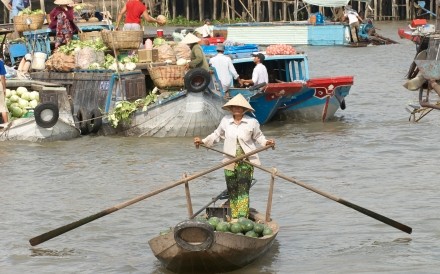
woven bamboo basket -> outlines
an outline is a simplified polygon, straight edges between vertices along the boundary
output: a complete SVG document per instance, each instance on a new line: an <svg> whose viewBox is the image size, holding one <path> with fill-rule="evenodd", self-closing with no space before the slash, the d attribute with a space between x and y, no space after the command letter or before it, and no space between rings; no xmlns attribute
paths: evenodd
<svg viewBox="0 0 440 274"><path fill-rule="evenodd" d="M24 14L26 15L15 16L13 20L14 24L14 27L17 32L21 32L33 30L41 29L43 25L45 16L44 14L36 14L30 15ZM29 21L26 19L30 19Z"/></svg>
<svg viewBox="0 0 440 274"><path fill-rule="evenodd" d="M156 66L149 65L147 68L151 78L154 84L159 88L164 89L174 87L184 87L184 78L186 71L185 66L174 65L170 65Z"/></svg>
<svg viewBox="0 0 440 274"><path fill-rule="evenodd" d="M100 31L92 31L90 32L79 32L78 34L80 41L94 41L98 39L102 39L102 36Z"/></svg>
<svg viewBox="0 0 440 274"><path fill-rule="evenodd" d="M109 48L114 49L138 49L143 40L144 31L140 30L114 31L105 30L101 32L102 38L104 42Z"/></svg>

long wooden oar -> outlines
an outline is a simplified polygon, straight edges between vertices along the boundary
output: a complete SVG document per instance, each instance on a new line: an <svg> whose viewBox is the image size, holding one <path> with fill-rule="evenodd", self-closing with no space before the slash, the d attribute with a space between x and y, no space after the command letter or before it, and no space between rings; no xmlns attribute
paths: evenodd
<svg viewBox="0 0 440 274"><path fill-rule="evenodd" d="M257 153L268 149L274 145L270 145L268 146L262 147L246 154L242 156L235 158L204 171L198 173L188 177L182 179L168 185L167 186L149 193L141 195L127 201L106 209L100 212L66 225L60 227L50 231L42 234L31 239L29 241L32 246L35 246L46 241L72 230L90 222L100 218L133 204L150 197L189 181L202 176L216 170Z"/></svg>
<svg viewBox="0 0 440 274"><path fill-rule="evenodd" d="M285 180L296 184L302 187L312 191L323 196L346 206L356 210L364 214L382 222L393 227L409 234L413 233L412 232L412 228L408 226L389 218L367 209L347 201L341 198L337 197L333 195L317 189L304 183L290 177L284 175L278 172L277 171L274 175ZM253 165L253 166L269 173L273 174L272 170L252 163L246 160L243 160L247 163ZM199 145L206 148L226 155L232 157L234 157L222 151L201 144Z"/></svg>

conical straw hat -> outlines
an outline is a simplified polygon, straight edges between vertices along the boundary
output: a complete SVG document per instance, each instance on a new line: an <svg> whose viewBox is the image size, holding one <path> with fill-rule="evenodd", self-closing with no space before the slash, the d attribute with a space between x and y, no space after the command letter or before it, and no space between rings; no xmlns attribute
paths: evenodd
<svg viewBox="0 0 440 274"><path fill-rule="evenodd" d="M249 103L242 94L238 94L235 96L226 103L222 108L226 110L231 110L230 107L233 106L239 106L244 108L248 111L252 111L251 112L255 111Z"/></svg>
<svg viewBox="0 0 440 274"><path fill-rule="evenodd" d="M189 44L198 43L201 39L194 35L195 34L189 33L182 39L182 41L181 42L185 44Z"/></svg>

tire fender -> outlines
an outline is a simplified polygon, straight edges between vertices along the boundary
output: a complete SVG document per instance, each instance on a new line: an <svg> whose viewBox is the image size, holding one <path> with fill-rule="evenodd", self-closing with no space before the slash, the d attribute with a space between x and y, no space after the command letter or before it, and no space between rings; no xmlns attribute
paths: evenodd
<svg viewBox="0 0 440 274"><path fill-rule="evenodd" d="M79 130L80 128L81 135L86 135L89 133L90 123L90 113L84 108L80 108L77 113L77 117L79 125Z"/></svg>
<svg viewBox="0 0 440 274"><path fill-rule="evenodd" d="M35 122L36 120L37 125L43 128L48 128L52 127L57 123L59 116L59 110L58 105L52 102L47 102L39 104L35 107L34 112Z"/></svg>
<svg viewBox="0 0 440 274"><path fill-rule="evenodd" d="M181 222L174 227L174 238L178 246L186 250L191 251L203 251L209 249L212 245L215 238L215 234L213 229L209 223L199 221L191 220L188 220Z"/></svg>
<svg viewBox="0 0 440 274"><path fill-rule="evenodd" d="M208 86L211 80L211 78L210 73L206 70L202 68L195 68L190 70L185 74L184 79L184 84L186 89L190 92L200 92L205 90Z"/></svg>
<svg viewBox="0 0 440 274"><path fill-rule="evenodd" d="M102 114L101 112L97 107L90 112L90 121L88 124L88 129L89 133L97 133L101 127L102 125Z"/></svg>

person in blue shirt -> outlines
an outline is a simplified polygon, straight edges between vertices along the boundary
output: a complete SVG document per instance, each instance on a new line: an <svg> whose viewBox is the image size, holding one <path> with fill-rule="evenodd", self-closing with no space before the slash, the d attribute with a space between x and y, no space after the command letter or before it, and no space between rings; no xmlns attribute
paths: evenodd
<svg viewBox="0 0 440 274"><path fill-rule="evenodd" d="M4 62L1 58L0 60L0 110L2 117L3 123L7 123L8 121L8 110L6 104L5 97L6 99L6 70L4 64Z"/></svg>
<svg viewBox="0 0 440 274"><path fill-rule="evenodd" d="M18 13L24 9L29 7L30 5L30 1L28 0L12 0L9 2L11 6L10 15L10 22L12 22L14 17L18 15Z"/></svg>

